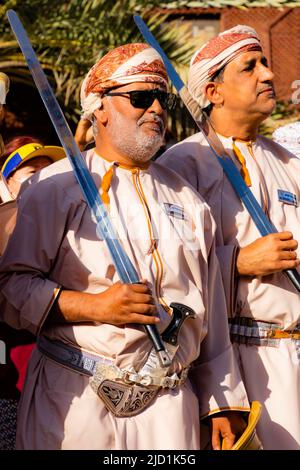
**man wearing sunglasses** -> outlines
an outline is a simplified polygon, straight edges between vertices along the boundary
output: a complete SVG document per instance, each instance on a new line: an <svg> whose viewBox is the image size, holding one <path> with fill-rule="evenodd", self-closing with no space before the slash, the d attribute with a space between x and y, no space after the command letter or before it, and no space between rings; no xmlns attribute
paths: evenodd
<svg viewBox="0 0 300 470"><path fill-rule="evenodd" d="M39 334L38 347L31 358L20 409L17 436L17 448L25 449L200 449L200 417L209 417L212 427L214 448L219 448L221 434L229 448L245 426L238 410L249 411L249 406L233 355L229 339L224 295L214 245L215 226L207 207L186 182L170 170L150 161L162 143L166 126L167 110L174 106L175 98L168 90L167 75L160 56L146 44L130 44L112 50L92 67L82 84L81 99L84 118L93 123L95 147L86 152L85 157L124 249L141 279L140 285L121 284L104 241L97 236L95 226L67 159L40 173L38 182L24 191L21 197L16 228L0 265L0 306L6 321L15 327L22 327ZM164 332L172 317L171 302L179 302L194 310L195 316L183 322L178 335L178 346L167 346L173 353L171 366L163 369L151 353L152 344L141 325L156 324L160 332ZM93 388L97 377L101 384Z"/></svg>
<svg viewBox="0 0 300 470"><path fill-rule="evenodd" d="M151 90L138 90L115 92L106 92L104 96L123 96L128 97L132 106L136 108L146 109L150 107L157 98L163 110L171 110L175 107L176 103L176 95L167 92L159 89L155 88Z"/></svg>
<svg viewBox="0 0 300 470"><path fill-rule="evenodd" d="M170 111L175 107L177 99L176 95L160 89L154 88L155 89L145 90L119 91L107 91L104 96L121 96L130 100L130 104L135 108L146 109L150 107L156 99L158 100L162 109ZM93 140L91 133L91 124L89 119L81 119L76 132L75 138L82 151L84 149L86 144Z"/></svg>

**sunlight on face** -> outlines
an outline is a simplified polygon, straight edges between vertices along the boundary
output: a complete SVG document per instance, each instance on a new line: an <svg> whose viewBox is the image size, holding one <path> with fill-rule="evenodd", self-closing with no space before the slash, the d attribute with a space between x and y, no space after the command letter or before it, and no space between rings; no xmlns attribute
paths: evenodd
<svg viewBox="0 0 300 470"><path fill-rule="evenodd" d="M268 66L266 59L260 51L252 51L243 53L238 56L225 67L223 81L220 86L221 92L224 99L224 106L229 109L241 111L249 114L254 114L266 116L272 113L276 103L273 82L274 74Z"/></svg>
<svg viewBox="0 0 300 470"><path fill-rule="evenodd" d="M110 140L121 155L123 155L133 161L140 162L147 162L158 151L162 144L166 127L166 112L161 106L157 99L146 109L136 108L132 106L128 97L123 96L106 97L109 116L108 124L106 130L109 134ZM117 89L119 91L146 90L148 89L163 88L154 83L134 83Z"/></svg>

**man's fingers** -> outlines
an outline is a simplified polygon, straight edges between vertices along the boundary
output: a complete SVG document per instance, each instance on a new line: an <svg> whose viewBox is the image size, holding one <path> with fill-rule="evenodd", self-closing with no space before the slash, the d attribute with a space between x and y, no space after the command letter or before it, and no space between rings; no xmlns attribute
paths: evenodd
<svg viewBox="0 0 300 470"><path fill-rule="evenodd" d="M140 304L155 305L155 302L153 297L152 296L152 295L145 293L133 293L132 295L131 302L135 304Z"/></svg>
<svg viewBox="0 0 300 470"><path fill-rule="evenodd" d="M223 446L225 450L230 450L232 447L235 441L235 436L233 435L229 436L227 436L222 440L224 441Z"/></svg>
<svg viewBox="0 0 300 470"><path fill-rule="evenodd" d="M293 236L292 232L288 231L282 231L284 232L279 232L273 235L275 236L275 237L280 239L281 240L288 240L293 238Z"/></svg>
<svg viewBox="0 0 300 470"><path fill-rule="evenodd" d="M155 324L160 322L160 321L159 317L151 315L145 315L137 313L131 313L127 322L127 323L146 324Z"/></svg>
<svg viewBox="0 0 300 470"><path fill-rule="evenodd" d="M215 429L212 431L212 435L211 440L213 450L221 450L221 442L219 429Z"/></svg>
<svg viewBox="0 0 300 470"><path fill-rule="evenodd" d="M282 270L293 269L299 266L300 264L300 260L296 259L297 260L282 260L280 263L280 267L278 267L279 270ZM277 267L276 269L275 267L275 271L277 271Z"/></svg>
<svg viewBox="0 0 300 470"><path fill-rule="evenodd" d="M280 259L283 260L296 260L297 258L297 253L295 251L291 250L283 250L280 254Z"/></svg>
<svg viewBox="0 0 300 470"><path fill-rule="evenodd" d="M147 304L133 304L133 305L129 307L131 311L131 312L139 314L153 316L153 315L157 315L157 309L155 305Z"/></svg>
<svg viewBox="0 0 300 470"><path fill-rule="evenodd" d="M138 283L140 284L134 284L130 285L131 290L138 293L151 294L151 290L149 286L147 284L143 283Z"/></svg>

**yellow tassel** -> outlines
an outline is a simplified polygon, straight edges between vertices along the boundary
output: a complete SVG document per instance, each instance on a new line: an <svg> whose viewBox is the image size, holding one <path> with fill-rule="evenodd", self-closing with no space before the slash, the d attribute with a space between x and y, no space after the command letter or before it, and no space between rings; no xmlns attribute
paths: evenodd
<svg viewBox="0 0 300 470"><path fill-rule="evenodd" d="M250 175L248 170L246 166L246 161L244 157L238 147L236 146L234 140L233 143L233 151L236 157L240 163L242 167L240 171L241 175L243 178L247 186L249 187L252 185Z"/></svg>
<svg viewBox="0 0 300 470"><path fill-rule="evenodd" d="M110 188L111 184L111 182L114 172L114 168L115 164L114 163L104 175L102 179L101 186L101 196L102 200L105 205L109 206L110 202L110 198L108 192Z"/></svg>

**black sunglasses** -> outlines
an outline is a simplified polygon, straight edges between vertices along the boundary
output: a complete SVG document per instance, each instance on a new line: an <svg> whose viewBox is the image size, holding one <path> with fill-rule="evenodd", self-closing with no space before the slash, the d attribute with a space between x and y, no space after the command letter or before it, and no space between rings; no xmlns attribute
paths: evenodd
<svg viewBox="0 0 300 470"><path fill-rule="evenodd" d="M136 108L146 109L151 106L155 99L159 99L158 100L161 106L164 110L166 109L170 110L174 109L177 100L177 96L175 94L166 92L159 89L152 89L148 90L137 90L125 92L108 92L103 95L106 96L124 96L130 99L131 105Z"/></svg>

